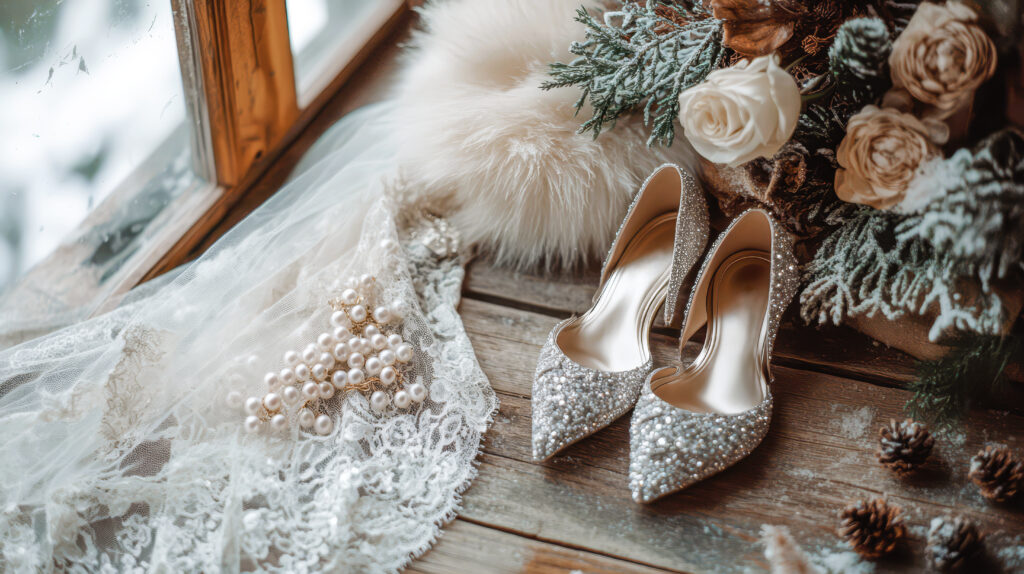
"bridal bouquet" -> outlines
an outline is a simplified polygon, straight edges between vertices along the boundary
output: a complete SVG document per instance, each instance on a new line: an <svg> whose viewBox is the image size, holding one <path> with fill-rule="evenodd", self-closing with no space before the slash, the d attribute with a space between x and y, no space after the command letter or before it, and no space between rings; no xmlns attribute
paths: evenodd
<svg viewBox="0 0 1024 574"><path fill-rule="evenodd" d="M582 92L576 108L586 116L579 130L602 137L625 113L642 113L652 146L691 145L699 159L704 183L727 214L757 203L771 209L804 243L801 315L809 323L906 320L923 326L921 339L948 342L964 335L995 336L1004 335L1021 310L1020 293L1006 289L1021 275L1024 244L1024 133L1012 125L1022 122L1019 9L1016 3L991 0L980 6L952 0L943 4L887 0L717 0L631 1L599 15L581 8L576 19L586 28L586 39L569 47L576 60L552 64L546 88L577 86Z"/></svg>

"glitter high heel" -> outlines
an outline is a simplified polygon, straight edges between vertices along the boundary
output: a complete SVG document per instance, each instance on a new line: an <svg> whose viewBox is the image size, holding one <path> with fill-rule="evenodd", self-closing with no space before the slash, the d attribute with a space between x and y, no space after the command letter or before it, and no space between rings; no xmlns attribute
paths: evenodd
<svg viewBox="0 0 1024 574"><path fill-rule="evenodd" d="M652 368L648 334L658 308L664 304L666 322L672 323L679 316L677 300L684 281L706 244L708 232L707 211L702 195L692 176L673 165L663 165L648 178L635 198L606 259L592 307L581 316L567 319L554 327L541 351L533 383L533 458L544 461L563 448L599 430L629 410L637 400L641 384Z"/></svg>
<svg viewBox="0 0 1024 574"><path fill-rule="evenodd" d="M681 346L705 323L708 327L703 350L690 365L657 369L646 379L631 422L630 488L635 501L645 503L675 492L729 467L748 455L762 440L768 430L772 408L769 364L779 322L797 287L798 279L790 235L766 212L757 208L738 216L720 236L710 250L697 276L684 316Z"/></svg>

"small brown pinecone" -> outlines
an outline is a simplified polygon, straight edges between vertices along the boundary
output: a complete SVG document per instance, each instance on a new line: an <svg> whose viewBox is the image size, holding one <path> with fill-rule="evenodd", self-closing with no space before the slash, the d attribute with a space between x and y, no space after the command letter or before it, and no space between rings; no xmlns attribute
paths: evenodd
<svg viewBox="0 0 1024 574"><path fill-rule="evenodd" d="M925 424L908 419L901 422L891 419L889 425L880 429L880 448L878 452L878 460L889 469L901 474L913 471L927 459L931 452L934 444L934 439Z"/></svg>
<svg viewBox="0 0 1024 574"><path fill-rule="evenodd" d="M964 566L969 559L978 553L981 548L983 537L974 523L967 519L959 516L953 518L936 518L932 520L927 541L927 552L929 561L934 568L943 571L954 571Z"/></svg>
<svg viewBox="0 0 1024 574"><path fill-rule="evenodd" d="M893 551L906 534L901 507L889 505L884 499L875 499L870 501L862 500L848 506L840 512L839 535L845 539L858 554L869 559L876 559Z"/></svg>
<svg viewBox="0 0 1024 574"><path fill-rule="evenodd" d="M1006 447L998 447L989 445L972 458L968 476L980 489L983 496L996 502L1004 502L1016 496L1024 481L1024 463L1016 460L1010 450Z"/></svg>

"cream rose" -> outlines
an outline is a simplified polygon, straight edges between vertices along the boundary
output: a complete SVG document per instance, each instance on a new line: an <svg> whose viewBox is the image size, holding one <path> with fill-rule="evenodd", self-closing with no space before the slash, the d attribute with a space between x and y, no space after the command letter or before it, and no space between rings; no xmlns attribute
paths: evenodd
<svg viewBox="0 0 1024 574"><path fill-rule="evenodd" d="M878 209L888 209L901 201L919 169L928 161L942 155L934 140L936 129L912 115L893 109L883 109L873 106L867 106L849 120L846 133L837 150L837 160L840 166L835 175L835 189L839 198L848 202L869 205Z"/></svg>
<svg viewBox="0 0 1024 574"><path fill-rule="evenodd" d="M955 1L942 5L924 3L920 5L906 28L895 41L889 60L894 88L905 90L915 99L930 107L926 115L942 119L949 116L971 99L976 89L994 73L997 59L995 46L990 38L976 23L977 14L970 8Z"/></svg>
<svg viewBox="0 0 1024 574"><path fill-rule="evenodd" d="M791 75L779 66L777 56L771 55L741 62L729 68L713 71L702 83L687 90L680 95L680 118L685 135L697 152L712 162L736 166L758 157L771 157L785 144L795 130L801 106L800 90Z"/></svg>

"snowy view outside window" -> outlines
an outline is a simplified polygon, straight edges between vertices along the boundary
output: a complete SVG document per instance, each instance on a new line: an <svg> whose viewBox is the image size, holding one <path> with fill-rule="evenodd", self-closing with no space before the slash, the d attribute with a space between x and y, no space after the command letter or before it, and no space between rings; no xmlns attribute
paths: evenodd
<svg viewBox="0 0 1024 574"><path fill-rule="evenodd" d="M0 230L0 289L54 250L98 204L184 122L185 113L170 2L166 0L3 0L0 4Z"/></svg>
<svg viewBox="0 0 1024 574"><path fill-rule="evenodd" d="M300 97L323 76L332 75L336 70L331 70L331 53L359 28L370 14L377 0L286 0L286 8L288 20L290 41L294 59L296 83Z"/></svg>
<svg viewBox="0 0 1024 574"><path fill-rule="evenodd" d="M0 293L65 241L87 242L96 253L90 261L115 261L131 250L133 243L168 203L196 181L191 171L182 83L170 0L0 0ZM286 5L298 87L300 91L320 74L333 73L323 67L330 54L360 23L374 0L287 0ZM97 229L81 229L86 217L122 184L136 191L127 205L118 205L117 216Z"/></svg>

